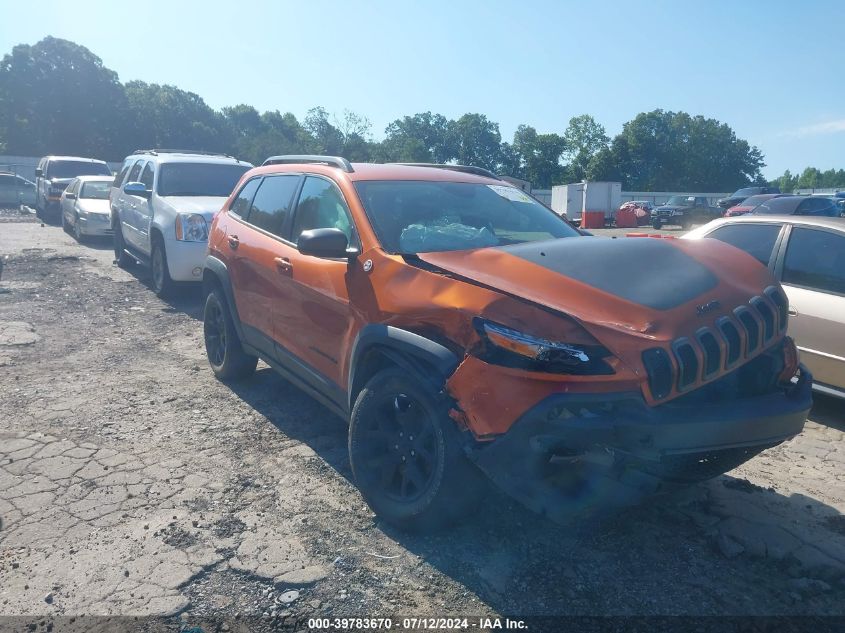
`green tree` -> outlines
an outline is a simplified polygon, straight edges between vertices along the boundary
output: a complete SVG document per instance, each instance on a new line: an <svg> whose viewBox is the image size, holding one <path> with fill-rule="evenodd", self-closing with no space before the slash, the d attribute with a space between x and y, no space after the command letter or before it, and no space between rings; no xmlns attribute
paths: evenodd
<svg viewBox="0 0 845 633"><path fill-rule="evenodd" d="M693 117L686 113L656 110L648 113L640 113L631 121L624 124L622 133L613 140L611 149L617 160L616 168L626 188L630 190L731 191L741 186L761 180L761 168L765 166L761 152L746 141L738 138L728 125L700 116Z"/></svg>
<svg viewBox="0 0 845 633"><path fill-rule="evenodd" d="M534 187L543 188L548 188L561 182L564 176L564 168L560 161L563 153L567 146L564 138L557 134L538 134L535 128L523 124L518 127L514 135L512 148L516 155L518 170L511 174L529 181ZM503 156L507 152L503 150Z"/></svg>
<svg viewBox="0 0 845 633"><path fill-rule="evenodd" d="M450 132L449 122L443 115L424 112L398 119L389 124L385 131L385 138L380 145L379 154L384 161L407 162L423 162L446 163L455 159L457 154Z"/></svg>
<svg viewBox="0 0 845 633"><path fill-rule="evenodd" d="M63 39L48 37L33 45L18 44L0 62L0 140L5 146L5 151L19 155L80 154L109 159L122 158L126 119L126 100L123 86L119 83L117 74L103 66L102 60L85 47Z"/></svg>
<svg viewBox="0 0 845 633"><path fill-rule="evenodd" d="M448 123L449 135L455 149L455 159L460 164L477 166L493 171L497 171L502 161L501 146L502 142L498 124L490 121L483 114L469 113Z"/></svg>
<svg viewBox="0 0 845 633"><path fill-rule="evenodd" d="M588 166L593 157L608 146L609 140L604 128L590 115L584 114L579 116L571 118L567 128L563 135L563 141L565 145L564 156L569 162L567 169L568 179L572 181L581 181L586 175Z"/></svg>
<svg viewBox="0 0 845 633"><path fill-rule="evenodd" d="M802 173L798 179L796 186L796 188L817 188L821 187L821 173L816 167L807 167Z"/></svg>
<svg viewBox="0 0 845 633"><path fill-rule="evenodd" d="M168 85L150 84L140 81L131 81L126 84L127 116L133 127L129 135L130 142L126 146L126 153L135 149L149 147L172 148L211 151L227 151L233 144L225 116L209 107L199 95Z"/></svg>

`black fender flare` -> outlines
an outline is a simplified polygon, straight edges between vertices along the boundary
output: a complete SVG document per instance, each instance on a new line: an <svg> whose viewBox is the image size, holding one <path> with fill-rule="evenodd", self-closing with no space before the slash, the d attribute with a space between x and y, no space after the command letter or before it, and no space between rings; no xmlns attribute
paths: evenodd
<svg viewBox="0 0 845 633"><path fill-rule="evenodd" d="M234 298L233 290L227 266L223 261L212 255L208 255L204 264L202 284L205 296L211 292L211 283L209 279L210 276L216 279L222 289L235 327L239 337L242 342L244 341L243 329Z"/></svg>
<svg viewBox="0 0 845 633"><path fill-rule="evenodd" d="M436 371L438 387L453 373L459 364L459 360L455 353L439 343L418 334L399 328L382 324L368 324L360 330L351 349L348 380L348 405L351 412L357 394L363 386L364 378L360 374L361 361L367 352L375 348L382 354L399 366L424 380L431 381L433 377L425 370L430 367Z"/></svg>

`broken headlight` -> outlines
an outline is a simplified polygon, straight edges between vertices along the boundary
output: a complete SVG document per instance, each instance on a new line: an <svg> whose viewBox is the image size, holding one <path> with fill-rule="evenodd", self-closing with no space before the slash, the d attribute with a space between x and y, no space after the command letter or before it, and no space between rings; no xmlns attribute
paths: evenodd
<svg viewBox="0 0 845 633"><path fill-rule="evenodd" d="M476 318L474 324L484 344L481 356L483 360L496 364L536 371L582 375L609 374L615 373L606 360L611 356L609 351L599 344L589 345L550 340L527 334L484 319Z"/></svg>

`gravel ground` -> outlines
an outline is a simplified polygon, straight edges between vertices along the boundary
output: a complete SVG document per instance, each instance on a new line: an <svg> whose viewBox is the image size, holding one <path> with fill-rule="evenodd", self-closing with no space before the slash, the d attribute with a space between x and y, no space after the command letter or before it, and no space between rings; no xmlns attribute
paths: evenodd
<svg viewBox="0 0 845 633"><path fill-rule="evenodd" d="M0 213L0 255L4 262L0 295L0 615L43 619L90 615L178 615L184 623L213 615L305 629L308 617L612 615L845 615L845 403L819 397L804 434L722 477L694 487L682 495L636 508L587 532L545 521L491 490L476 517L446 533L429 537L401 534L376 520L354 487L346 455L346 424L262 365L253 380L231 388L215 380L203 356L200 290L186 286L174 300L162 301L151 293L144 270L124 271L113 265L109 242L77 244L58 227L42 226L28 216ZM624 235L628 229L595 233Z"/></svg>

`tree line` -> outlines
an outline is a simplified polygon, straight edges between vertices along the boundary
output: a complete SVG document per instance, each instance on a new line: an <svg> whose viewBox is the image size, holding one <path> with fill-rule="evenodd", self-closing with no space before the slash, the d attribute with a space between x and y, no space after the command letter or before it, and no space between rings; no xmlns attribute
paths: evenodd
<svg viewBox="0 0 845 633"><path fill-rule="evenodd" d="M454 162L478 166L529 181L536 189L579 180L619 180L627 190L729 191L747 184L765 184L761 170L765 165L761 151L736 135L727 124L701 116L661 110L637 114L612 140L590 114L571 118L562 133L540 133L528 124L519 125L511 141L503 140L498 124L481 113L468 113L454 120L429 111L399 118L388 125L381 140L375 140L367 117L347 110L337 117L321 107L311 109L303 119L279 110L260 112L246 103L214 110L199 95L171 86L134 80L123 83L91 50L66 40L48 37L33 45L19 44L0 61L0 153L19 155L71 154L93 156L117 162L137 148L166 147L223 152L259 165L269 155L313 153L344 156L354 162Z"/></svg>

